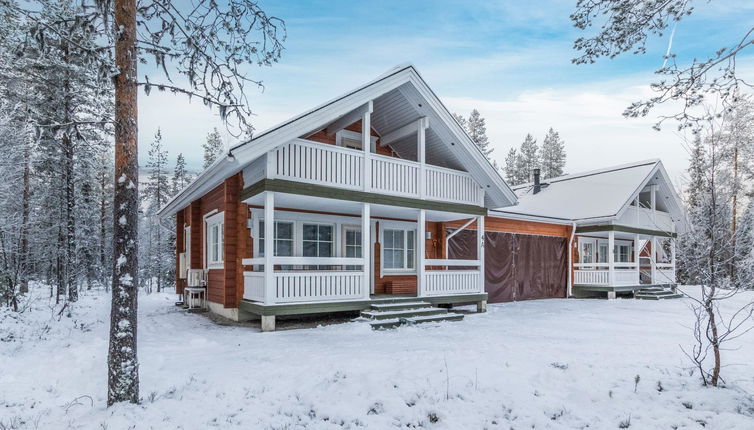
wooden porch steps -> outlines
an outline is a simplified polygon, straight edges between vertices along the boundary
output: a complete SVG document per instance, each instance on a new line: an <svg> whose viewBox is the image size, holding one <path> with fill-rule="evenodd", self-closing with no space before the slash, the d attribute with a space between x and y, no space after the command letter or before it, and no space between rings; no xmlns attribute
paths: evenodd
<svg viewBox="0 0 754 430"><path fill-rule="evenodd" d="M640 289L634 293L634 298L642 300L655 300L674 299L683 297L682 294L677 293L671 288L665 287L655 286Z"/></svg>
<svg viewBox="0 0 754 430"><path fill-rule="evenodd" d="M405 301L407 302L385 303L380 303L372 304L370 309L361 312L361 317L369 322L373 329L379 329L392 328L403 325L423 323L427 322L456 321L462 320L464 316L462 314L450 313L447 309L435 307L430 302L416 301Z"/></svg>

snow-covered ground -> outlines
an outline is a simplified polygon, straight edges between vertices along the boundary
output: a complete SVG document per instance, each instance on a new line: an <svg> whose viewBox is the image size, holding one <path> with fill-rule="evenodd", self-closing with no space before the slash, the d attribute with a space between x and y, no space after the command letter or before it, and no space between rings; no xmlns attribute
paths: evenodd
<svg viewBox="0 0 754 430"><path fill-rule="evenodd" d="M36 300L32 310L16 315L0 309L0 428L175 429L229 428L315 429L417 427L452 429L558 429L563 428L630 429L754 429L754 332L740 338L724 356L727 389L702 388L678 345L691 344L690 313L684 299L659 302L627 300L548 300L491 305L487 314L468 314L464 321L374 331L366 324L357 322L262 334L251 327L221 326L200 315L187 314L173 306L173 294L141 295L139 345L142 404L106 407L106 359L109 312L108 295L84 294L70 316L58 318L45 299ZM737 302L754 299L754 293L736 297Z"/></svg>

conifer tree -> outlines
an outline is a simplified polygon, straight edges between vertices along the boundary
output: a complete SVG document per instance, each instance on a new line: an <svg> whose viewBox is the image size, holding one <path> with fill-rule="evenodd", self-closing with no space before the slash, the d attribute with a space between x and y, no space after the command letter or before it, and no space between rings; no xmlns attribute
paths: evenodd
<svg viewBox="0 0 754 430"><path fill-rule="evenodd" d="M482 117L477 109L473 109L468 120L468 133L471 139L488 159L493 150L490 146L490 143L486 134L486 126L485 119Z"/></svg>
<svg viewBox="0 0 754 430"><path fill-rule="evenodd" d="M208 133L205 144L203 144L204 154L204 161L203 168L206 169L222 154L223 150L223 145L222 141L221 136L217 128L214 128L212 132Z"/></svg>
<svg viewBox="0 0 754 430"><path fill-rule="evenodd" d="M551 127L543 141L541 149L541 174L543 179L547 179L562 176L564 173L564 169L566 162L566 158L565 145L558 133Z"/></svg>
<svg viewBox="0 0 754 430"><path fill-rule="evenodd" d="M531 134L527 134L519 150L519 157L518 170L519 180L523 183L533 181L533 170L540 167L539 150L536 140Z"/></svg>
<svg viewBox="0 0 754 430"><path fill-rule="evenodd" d="M176 159L176 163L172 179L172 195L176 194L184 188L190 183L192 179L186 168L186 164L185 159L182 153L179 153Z"/></svg>
<svg viewBox="0 0 754 430"><path fill-rule="evenodd" d="M519 160L520 157L516 148L511 148L508 153L505 160L505 165L504 170L506 182L511 186L520 184L518 181L520 176L518 172Z"/></svg>

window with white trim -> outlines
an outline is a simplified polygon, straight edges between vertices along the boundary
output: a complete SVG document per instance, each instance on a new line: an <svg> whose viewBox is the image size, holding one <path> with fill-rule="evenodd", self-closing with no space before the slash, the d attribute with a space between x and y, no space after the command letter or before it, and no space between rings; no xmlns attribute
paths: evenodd
<svg viewBox="0 0 754 430"><path fill-rule="evenodd" d="M294 244L294 223L287 221L275 221L274 236L274 256L293 256ZM265 225L263 220L259 220L259 225L258 249L260 257L264 257L265 241Z"/></svg>
<svg viewBox="0 0 754 430"><path fill-rule="evenodd" d="M205 218L205 243L206 267L209 269L223 269L223 248L224 226L224 212L220 212L209 217Z"/></svg>
<svg viewBox="0 0 754 430"><path fill-rule="evenodd" d="M413 270L415 266L415 230L411 229L387 228L383 228L382 255L382 265L385 270Z"/></svg>
<svg viewBox="0 0 754 430"><path fill-rule="evenodd" d="M362 133L344 129L336 132L336 146L346 147L346 148L362 150L363 149L362 140ZM377 137L373 136L370 136L371 146L371 150L374 151Z"/></svg>
<svg viewBox="0 0 754 430"><path fill-rule="evenodd" d="M357 226L343 226L343 253L345 257L354 258L362 258L362 248L361 227ZM359 270L361 266L350 265L346 266L346 270Z"/></svg>

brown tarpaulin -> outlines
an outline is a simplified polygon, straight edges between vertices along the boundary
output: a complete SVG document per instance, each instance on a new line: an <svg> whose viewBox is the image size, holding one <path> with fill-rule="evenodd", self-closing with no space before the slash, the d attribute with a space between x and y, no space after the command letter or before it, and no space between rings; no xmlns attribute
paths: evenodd
<svg viewBox="0 0 754 430"><path fill-rule="evenodd" d="M488 300L491 303L544 298L563 298L566 294L567 270L567 240L561 237L530 235L496 232L485 232L485 289L489 295ZM452 237L448 243L448 259L475 259L477 254L476 230L464 230Z"/></svg>

